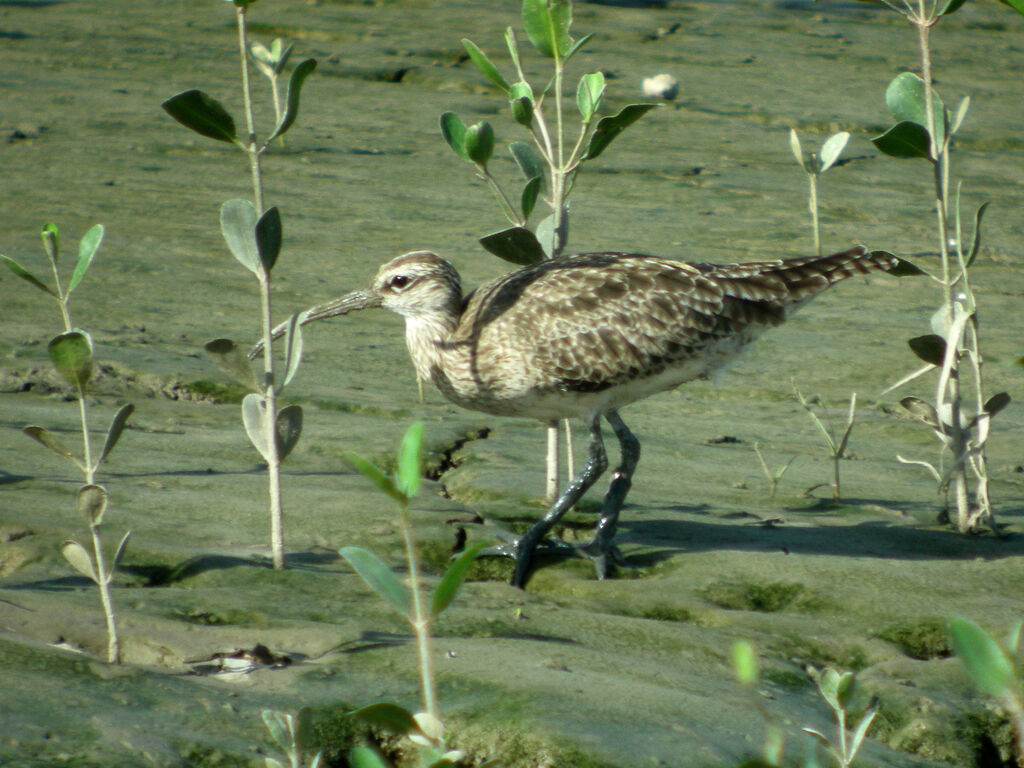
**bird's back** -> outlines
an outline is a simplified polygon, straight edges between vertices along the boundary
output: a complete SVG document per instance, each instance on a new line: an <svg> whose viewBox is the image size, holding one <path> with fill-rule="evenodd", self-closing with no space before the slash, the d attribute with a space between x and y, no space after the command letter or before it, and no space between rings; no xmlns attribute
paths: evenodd
<svg viewBox="0 0 1024 768"><path fill-rule="evenodd" d="M463 350L472 386L512 405L525 415L547 418L544 408L564 409L574 393L578 413L595 408L616 407L695 378L706 377L727 365L766 329L781 324L793 311L837 281L853 275L894 268L896 259L857 248L828 256L730 265L694 264L635 254L589 253L549 260L517 271L483 286L468 297L452 342Z"/></svg>

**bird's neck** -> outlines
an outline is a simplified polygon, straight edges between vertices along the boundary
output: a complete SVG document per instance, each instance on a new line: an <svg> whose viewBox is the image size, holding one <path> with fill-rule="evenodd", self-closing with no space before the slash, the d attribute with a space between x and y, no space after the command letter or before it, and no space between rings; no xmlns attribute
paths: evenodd
<svg viewBox="0 0 1024 768"><path fill-rule="evenodd" d="M444 368L444 357L452 351L451 339L459 320L457 313L449 309L422 313L406 317L406 342L409 353L419 378L428 381L432 379L432 371L437 368Z"/></svg>

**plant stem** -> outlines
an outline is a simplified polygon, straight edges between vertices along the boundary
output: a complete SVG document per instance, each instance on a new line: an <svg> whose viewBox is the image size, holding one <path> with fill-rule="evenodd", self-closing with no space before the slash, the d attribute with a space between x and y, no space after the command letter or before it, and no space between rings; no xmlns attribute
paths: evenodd
<svg viewBox="0 0 1024 768"><path fill-rule="evenodd" d="M407 501L401 505L400 519L407 557L413 612L412 626L416 636L420 667L421 685L425 711L435 719L439 719L436 692L434 687L433 664L430 629L430 617L425 613L419 582L419 569L412 529L412 524Z"/></svg>
<svg viewBox="0 0 1024 768"><path fill-rule="evenodd" d="M817 174L813 173L808 173L809 183L809 207L811 215L814 246L816 254L819 258L822 254L820 236L817 191Z"/></svg>
<svg viewBox="0 0 1024 768"><path fill-rule="evenodd" d="M271 542L273 569L284 570L283 513L280 476L281 464L277 439L277 397L274 378L273 363L270 273L262 266L259 272L261 321L263 334L264 390L266 413L263 422L267 433L264 437L267 453L268 477L268 490L271 518ZM243 96L248 134L246 150L249 157L256 214L259 219L265 211L265 207L260 158L263 150L257 145L247 51L246 7L239 5L236 10Z"/></svg>
<svg viewBox="0 0 1024 768"><path fill-rule="evenodd" d="M104 611L108 635L108 663L116 664L120 662L120 651L112 599L110 594L109 581L101 544L98 525L90 525L90 530L94 552L96 572L98 579L97 583L100 593L102 606Z"/></svg>

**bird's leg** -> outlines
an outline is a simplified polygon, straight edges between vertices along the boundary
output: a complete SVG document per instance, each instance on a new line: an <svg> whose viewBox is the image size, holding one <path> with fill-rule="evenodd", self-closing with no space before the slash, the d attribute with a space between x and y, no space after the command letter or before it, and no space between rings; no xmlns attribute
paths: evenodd
<svg viewBox="0 0 1024 768"><path fill-rule="evenodd" d="M633 473L638 463L640 454L640 443L615 410L607 412L606 417L619 440L621 452L621 463L616 469L608 491L604 499L600 518L592 541L580 550L594 561L598 579L604 579L608 574L611 563L609 560L617 562L621 559L617 550L612 543L616 532L619 513L631 486Z"/></svg>
<svg viewBox="0 0 1024 768"><path fill-rule="evenodd" d="M506 554L516 556L516 567L510 584L522 588L526 581L532 558L538 546L550 530L596 481L607 468L607 459L600 428L600 417L596 416L590 424L591 440L587 460L580 472L566 488L544 516L539 520L508 549L501 547L490 550L489 554Z"/></svg>

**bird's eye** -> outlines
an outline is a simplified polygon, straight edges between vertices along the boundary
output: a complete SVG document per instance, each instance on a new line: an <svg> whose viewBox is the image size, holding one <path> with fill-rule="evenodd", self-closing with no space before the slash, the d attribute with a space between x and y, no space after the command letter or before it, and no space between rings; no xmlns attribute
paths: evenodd
<svg viewBox="0 0 1024 768"><path fill-rule="evenodd" d="M405 289L411 283L411 278L405 275L397 275L390 280L388 284L391 289L398 291Z"/></svg>

